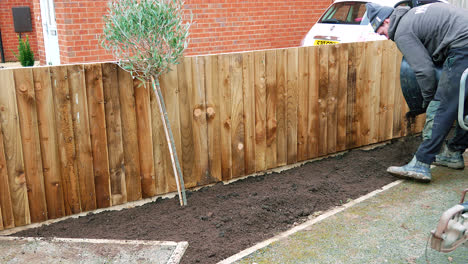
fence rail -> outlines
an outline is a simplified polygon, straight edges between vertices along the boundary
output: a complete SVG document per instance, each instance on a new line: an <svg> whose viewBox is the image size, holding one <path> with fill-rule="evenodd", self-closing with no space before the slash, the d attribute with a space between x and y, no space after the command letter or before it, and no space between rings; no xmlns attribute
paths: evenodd
<svg viewBox="0 0 468 264"><path fill-rule="evenodd" d="M399 68L401 55L390 41L325 46L294 48L185 58L175 69L160 79L184 176L185 185L189 188L227 180L349 149L399 137L421 130L424 120L421 116L411 128L403 116L408 109L401 94L399 83ZM128 202L177 190L158 109L153 92L113 63L0 70L0 229L10 228Z"/></svg>

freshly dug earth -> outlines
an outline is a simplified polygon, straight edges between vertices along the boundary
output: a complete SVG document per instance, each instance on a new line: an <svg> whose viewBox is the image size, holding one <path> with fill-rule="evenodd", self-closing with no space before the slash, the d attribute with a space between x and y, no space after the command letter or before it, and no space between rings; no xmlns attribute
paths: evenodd
<svg viewBox="0 0 468 264"><path fill-rule="evenodd" d="M283 172L247 178L227 185L219 184L188 193L188 206L180 208L178 198L162 199L136 208L92 214L75 219L70 219L50 225L17 233L13 236L27 236L112 239L178 241L189 241L189 247L183 258L182 263L215 263L307 220L309 215L340 205L377 189L397 179L385 172L390 165L402 165L410 160L420 141L420 137L409 137L371 150L353 150L342 155L312 162Z"/></svg>

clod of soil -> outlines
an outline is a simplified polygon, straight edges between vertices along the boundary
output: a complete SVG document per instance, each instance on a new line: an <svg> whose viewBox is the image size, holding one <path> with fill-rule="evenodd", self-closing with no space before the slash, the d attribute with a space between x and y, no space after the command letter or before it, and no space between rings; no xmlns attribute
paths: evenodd
<svg viewBox="0 0 468 264"><path fill-rule="evenodd" d="M353 150L340 156L307 163L300 167L277 173L248 178L226 185L220 183L214 186L203 188L198 191L188 193L188 206L180 208L178 198L163 199L135 208L118 211L110 211L67 220L47 226L28 230L14 234L14 236L28 236L140 240L189 241L189 246L181 263L215 263L257 243L269 238L307 220L308 216L318 211L324 211L369 193L397 179L385 172L387 167L393 165L402 165L409 161L420 143L420 137L409 137L401 140L395 140L390 144L369 151Z"/></svg>

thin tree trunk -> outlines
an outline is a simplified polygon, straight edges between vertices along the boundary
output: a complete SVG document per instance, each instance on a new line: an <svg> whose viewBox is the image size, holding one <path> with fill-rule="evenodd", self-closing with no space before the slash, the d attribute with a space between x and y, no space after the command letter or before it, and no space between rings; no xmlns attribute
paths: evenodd
<svg viewBox="0 0 468 264"><path fill-rule="evenodd" d="M163 98L159 83L159 81L152 76L151 78L153 89L157 96L156 96L161 115L161 118L163 122L163 125L170 153L173 167L174 174L176 182L181 206L187 205L183 175L181 170L172 132L166 109Z"/></svg>

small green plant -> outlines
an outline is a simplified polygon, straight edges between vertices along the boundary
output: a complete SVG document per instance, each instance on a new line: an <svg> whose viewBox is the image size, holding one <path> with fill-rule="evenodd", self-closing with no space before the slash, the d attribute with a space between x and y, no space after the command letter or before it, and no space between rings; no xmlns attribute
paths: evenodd
<svg viewBox="0 0 468 264"><path fill-rule="evenodd" d="M19 37L18 40L19 38L18 54L17 54L13 52L15 56L20 62L23 67L27 67L35 65L34 64L34 54L32 50L31 49L28 38L27 36L25 41Z"/></svg>

